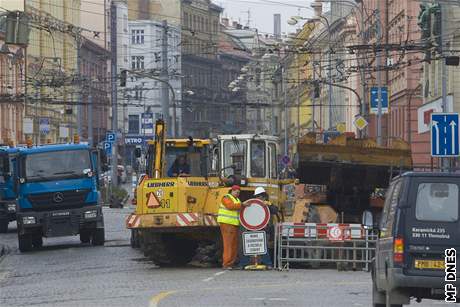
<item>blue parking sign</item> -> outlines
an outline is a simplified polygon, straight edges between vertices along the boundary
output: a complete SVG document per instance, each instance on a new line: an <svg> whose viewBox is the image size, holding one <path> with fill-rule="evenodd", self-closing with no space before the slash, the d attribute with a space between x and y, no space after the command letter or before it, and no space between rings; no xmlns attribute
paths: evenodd
<svg viewBox="0 0 460 307"><path fill-rule="evenodd" d="M107 141L103 143L103 147L105 151L107 156L111 156L112 155L112 151L113 143L111 142L107 142Z"/></svg>
<svg viewBox="0 0 460 307"><path fill-rule="evenodd" d="M106 135L106 142L114 143L116 140L116 133L112 132L107 132Z"/></svg>
<svg viewBox="0 0 460 307"><path fill-rule="evenodd" d="M459 113L431 113L431 155L434 157L453 157L460 156L459 143Z"/></svg>

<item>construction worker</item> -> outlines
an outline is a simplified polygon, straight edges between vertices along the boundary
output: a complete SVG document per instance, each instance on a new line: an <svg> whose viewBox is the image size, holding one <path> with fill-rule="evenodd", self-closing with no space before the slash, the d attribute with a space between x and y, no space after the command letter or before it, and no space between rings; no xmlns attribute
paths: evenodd
<svg viewBox="0 0 460 307"><path fill-rule="evenodd" d="M187 176L191 175L190 174L190 166L187 162L186 156L184 155L179 155L174 162L168 171L168 177Z"/></svg>
<svg viewBox="0 0 460 307"><path fill-rule="evenodd" d="M217 220L220 226L223 243L223 257L222 264L224 269L232 269L233 266L237 258L238 252L239 219L239 211L242 206L242 204L239 198L240 192L240 187L237 185L233 185L228 194L223 197L218 213L218 218Z"/></svg>
<svg viewBox="0 0 460 307"><path fill-rule="evenodd" d="M266 206L268 206L271 215L276 215L278 212L278 208L270 203L268 194L263 187L256 187L254 194L254 198L257 199L262 200ZM248 265L250 265L250 257L244 255L241 247L239 257L240 260L238 264L239 269L244 269ZM265 264L268 269L272 269L273 265L272 261L268 252L261 256L261 264ZM267 234L267 241L270 234L270 226L267 226L264 230ZM244 228L240 227L241 232L247 231ZM246 201L245 203L242 205L246 205Z"/></svg>

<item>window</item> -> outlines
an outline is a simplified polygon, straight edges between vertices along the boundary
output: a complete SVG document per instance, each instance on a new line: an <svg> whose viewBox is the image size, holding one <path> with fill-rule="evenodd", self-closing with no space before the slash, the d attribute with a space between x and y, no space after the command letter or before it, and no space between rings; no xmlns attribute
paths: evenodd
<svg viewBox="0 0 460 307"><path fill-rule="evenodd" d="M132 30L131 33L132 37L131 43L136 45L140 44L144 44L144 30Z"/></svg>
<svg viewBox="0 0 460 307"><path fill-rule="evenodd" d="M136 89L135 92L134 98L138 100L142 100L143 96L143 90L141 89Z"/></svg>
<svg viewBox="0 0 460 307"><path fill-rule="evenodd" d="M384 210L383 210L381 223L382 237L388 237L392 235L393 231L393 226L395 215L395 211L398 203L402 185L402 180L399 180L390 186L386 196L385 201Z"/></svg>
<svg viewBox="0 0 460 307"><path fill-rule="evenodd" d="M128 120L128 133L133 134L139 134L139 115L129 115Z"/></svg>
<svg viewBox="0 0 460 307"><path fill-rule="evenodd" d="M132 60L131 64L131 68L134 69L144 69L144 56L132 56L131 59Z"/></svg>
<svg viewBox="0 0 460 307"><path fill-rule="evenodd" d="M449 183L432 182L430 183L420 183L418 187L416 203L416 216L417 220L426 221L453 222L458 220L459 202L459 190L458 185Z"/></svg>
<svg viewBox="0 0 460 307"><path fill-rule="evenodd" d="M265 163L265 155L266 157L265 150L265 141L253 141L251 145L251 176L253 177L264 178L266 173L265 168L266 170Z"/></svg>
<svg viewBox="0 0 460 307"><path fill-rule="evenodd" d="M246 174L246 161L247 145L246 141L231 140L233 141L225 141L223 147L224 145L223 154L224 154L223 161L224 165L222 166L227 169L224 170L224 176L234 175L235 174L239 174L245 176ZM235 168L230 168L231 165L235 165Z"/></svg>

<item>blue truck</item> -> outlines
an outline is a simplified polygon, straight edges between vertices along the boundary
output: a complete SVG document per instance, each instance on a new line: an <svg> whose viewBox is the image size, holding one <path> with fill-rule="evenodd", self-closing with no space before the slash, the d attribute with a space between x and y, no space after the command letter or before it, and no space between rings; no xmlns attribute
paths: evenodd
<svg viewBox="0 0 460 307"><path fill-rule="evenodd" d="M43 237L53 237L75 235L79 235L82 243L91 243L95 245L104 245L105 239L104 222L99 190L99 172L98 151L84 144L58 144L19 148L11 161L14 168L12 173L14 189L17 193L17 217L19 250L24 253L34 248L40 248L43 244Z"/></svg>
<svg viewBox="0 0 460 307"><path fill-rule="evenodd" d="M8 224L16 219L16 198L17 196L13 180L13 164L11 163L14 156L17 154L18 150L17 148L5 147L0 147L0 233L6 233L8 230Z"/></svg>

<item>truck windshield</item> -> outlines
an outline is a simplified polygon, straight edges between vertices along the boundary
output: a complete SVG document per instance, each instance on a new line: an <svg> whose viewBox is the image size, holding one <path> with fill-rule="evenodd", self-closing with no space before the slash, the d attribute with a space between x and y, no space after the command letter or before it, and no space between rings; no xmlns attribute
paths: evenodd
<svg viewBox="0 0 460 307"><path fill-rule="evenodd" d="M223 150L223 160L224 176L235 175L241 175L246 176L246 161L247 145L246 141L234 140L224 141ZM228 168L233 165L235 167Z"/></svg>
<svg viewBox="0 0 460 307"><path fill-rule="evenodd" d="M194 148L191 152L188 148L166 147L166 152L165 156L166 160L167 174L168 177L176 177L180 174L196 177L200 177L205 176L205 171L203 167L202 158L203 158L204 148Z"/></svg>
<svg viewBox="0 0 460 307"><path fill-rule="evenodd" d="M63 178L77 178L85 176L84 170L91 169L90 155L88 150L71 150L69 151L61 151L37 153L28 155L25 160L25 177L29 180L37 180Z"/></svg>

